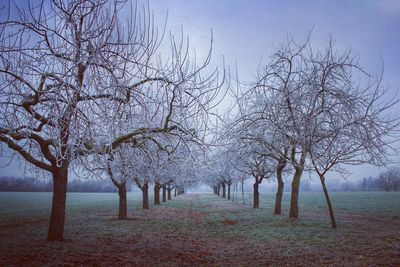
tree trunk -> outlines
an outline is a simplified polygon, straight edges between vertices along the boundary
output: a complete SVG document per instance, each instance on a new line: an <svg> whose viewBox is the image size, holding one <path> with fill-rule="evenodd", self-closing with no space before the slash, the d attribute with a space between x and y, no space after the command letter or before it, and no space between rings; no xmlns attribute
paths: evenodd
<svg viewBox="0 0 400 267"><path fill-rule="evenodd" d="M278 186L276 195L275 208L274 214L276 215L280 215L281 213L281 205L284 187L283 177L282 176L282 172L285 166L285 165L284 161L280 161L278 164L277 171L276 169L277 180Z"/></svg>
<svg viewBox="0 0 400 267"><path fill-rule="evenodd" d="M126 188L126 184L127 183L123 182L118 186L119 202L119 208L118 219L127 219L127 201Z"/></svg>
<svg viewBox="0 0 400 267"><path fill-rule="evenodd" d="M149 209L149 204L148 189L149 185L148 187L148 182L144 183L141 189L142 191L143 201L142 199L143 205L143 209Z"/></svg>
<svg viewBox="0 0 400 267"><path fill-rule="evenodd" d="M168 200L172 200L172 197L171 192L172 190L169 184L168 189Z"/></svg>
<svg viewBox="0 0 400 267"><path fill-rule="evenodd" d="M154 203L155 205L159 205L160 203L160 186L159 182L155 182L154 189Z"/></svg>
<svg viewBox="0 0 400 267"><path fill-rule="evenodd" d="M59 167L53 167L52 175L53 181L53 190L52 207L49 226L47 240L50 241L62 241L63 239L64 228L65 218L65 211L67 190L68 174L68 164L64 163Z"/></svg>
<svg viewBox="0 0 400 267"><path fill-rule="evenodd" d="M299 214L298 207L299 189L300 185L300 181L304 167L296 167L292 182L292 186L291 199L289 215L290 218L298 218Z"/></svg>
<svg viewBox="0 0 400 267"><path fill-rule="evenodd" d="M244 189L244 179L242 179L241 184L242 198L244 206L245 204Z"/></svg>
<svg viewBox="0 0 400 267"><path fill-rule="evenodd" d="M274 213L276 215L281 215L281 206L283 194L284 187L284 183L283 180L278 180L278 186L276 196L275 208Z"/></svg>
<svg viewBox="0 0 400 267"><path fill-rule="evenodd" d="M177 188L175 187L174 195L176 198L177 194Z"/></svg>
<svg viewBox="0 0 400 267"><path fill-rule="evenodd" d="M220 196L220 190L221 186L222 185L218 184L217 189L217 195Z"/></svg>
<svg viewBox="0 0 400 267"><path fill-rule="evenodd" d="M226 198L226 187L225 183L222 183L222 191L223 189L222 196L224 198Z"/></svg>
<svg viewBox="0 0 400 267"><path fill-rule="evenodd" d="M325 178L324 176L320 176L320 179L323 189L327 203L329 211L332 227L333 229L337 228L337 226L334 214L333 209L328 192L325 182Z"/></svg>
<svg viewBox="0 0 400 267"><path fill-rule="evenodd" d="M162 202L166 202L166 190L167 190L165 185L163 185L162 188Z"/></svg>
<svg viewBox="0 0 400 267"><path fill-rule="evenodd" d="M232 199L231 198L231 183L226 184L228 185L228 200Z"/></svg>
<svg viewBox="0 0 400 267"><path fill-rule="evenodd" d="M253 185L253 208L259 208L259 186L258 179L256 179L255 183Z"/></svg>

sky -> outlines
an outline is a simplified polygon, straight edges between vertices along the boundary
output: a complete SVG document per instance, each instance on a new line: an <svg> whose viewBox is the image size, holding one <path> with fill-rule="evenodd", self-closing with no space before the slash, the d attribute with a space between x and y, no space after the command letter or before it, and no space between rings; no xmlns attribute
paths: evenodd
<svg viewBox="0 0 400 267"><path fill-rule="evenodd" d="M311 40L314 46L324 47L331 36L334 40L338 50L351 48L353 52L359 55L361 64L371 73L377 73L384 67L384 82L390 86L390 92L392 96L400 89L400 0L306 0L302 1L278 0L161 0L149 0L150 8L154 14L156 23L161 26L168 13L167 29L178 36L183 26L184 35L189 36L191 48L196 50L199 59L207 53L210 43L211 29L214 37L213 50L213 64L221 66L224 58L225 66L235 69L236 61L241 81L253 81L260 62L265 62L271 54L274 48L286 40L288 34L292 35L295 39L301 41L305 39L308 32L312 30ZM379 173L379 169L369 166L362 166L350 169L354 174L349 178L356 179L368 176L374 176ZM3 167L7 158L3 156L0 160L0 174L5 175L16 175L21 172L21 168L13 166ZM400 107L396 106L394 112L400 111ZM146 5L147 1L139 0Z"/></svg>
<svg viewBox="0 0 400 267"><path fill-rule="evenodd" d="M391 87L388 98L393 97L400 88L400 0L306 0L302 1L288 0L275 1L269 0L252 0L248 1L236 0L154 0L149 3L157 18L161 21L165 18L168 9L168 28L178 33L182 26L186 35L190 36L191 45L196 49L197 54L205 54L209 48L211 28L214 36L213 53L214 62L221 64L223 56L225 65L234 69L237 61L240 80L253 82L260 62L265 62L279 44L285 41L289 34L299 41L305 40L309 32L312 31L311 39L313 46L322 48L326 46L330 37L332 37L338 50L350 49L359 56L360 63L369 73L378 74L384 67L384 83ZM351 173L347 178L351 181L358 180L364 177L377 176L382 169L373 166L363 165L355 167L351 166L347 168ZM328 179L342 181L342 177L333 173ZM392 112L399 113L400 109L399 103ZM394 162L400 162L399 157L394 157Z"/></svg>

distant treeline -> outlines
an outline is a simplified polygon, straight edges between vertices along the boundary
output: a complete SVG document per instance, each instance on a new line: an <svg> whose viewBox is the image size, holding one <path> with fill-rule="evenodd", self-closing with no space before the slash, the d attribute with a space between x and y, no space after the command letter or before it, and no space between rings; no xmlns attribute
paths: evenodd
<svg viewBox="0 0 400 267"><path fill-rule="evenodd" d="M400 191L400 167L393 167L395 168L390 168L383 171L375 178L371 177L364 178L360 181L356 182L346 181L340 184L338 187L332 184L333 191Z"/></svg>
<svg viewBox="0 0 400 267"><path fill-rule="evenodd" d="M0 191L23 192L52 192L53 190L52 180L50 179L45 180L32 177L18 177L0 176ZM117 192L117 188L112 184L110 180L79 179L75 179L68 182L68 192Z"/></svg>

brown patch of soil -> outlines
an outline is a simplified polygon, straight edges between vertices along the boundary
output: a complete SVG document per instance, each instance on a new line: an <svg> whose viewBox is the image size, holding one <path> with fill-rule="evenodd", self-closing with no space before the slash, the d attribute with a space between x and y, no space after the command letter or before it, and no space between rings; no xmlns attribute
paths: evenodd
<svg viewBox="0 0 400 267"><path fill-rule="evenodd" d="M222 223L225 225L235 225L236 223L236 221L230 220L224 220Z"/></svg>

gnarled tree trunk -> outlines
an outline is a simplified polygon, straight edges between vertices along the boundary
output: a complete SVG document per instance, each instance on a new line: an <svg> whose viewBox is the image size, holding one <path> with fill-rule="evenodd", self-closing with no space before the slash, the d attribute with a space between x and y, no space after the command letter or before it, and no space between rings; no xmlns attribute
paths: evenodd
<svg viewBox="0 0 400 267"><path fill-rule="evenodd" d="M172 200L172 196L171 191L174 189L170 187L172 186L168 185L168 190L167 188L168 192L168 200Z"/></svg>
<svg viewBox="0 0 400 267"><path fill-rule="evenodd" d="M145 182L141 188L142 194L142 199L143 209L149 209L149 202L148 189L149 187L148 182Z"/></svg>
<svg viewBox="0 0 400 267"><path fill-rule="evenodd" d="M65 218L66 196L67 192L68 172L68 163L63 162L60 167L53 166L52 174L53 182L53 191L52 206L49 226L47 240L50 241L62 241L63 239L64 228Z"/></svg>
<svg viewBox="0 0 400 267"><path fill-rule="evenodd" d="M159 205L160 203L160 186L159 182L155 182L154 189L154 203L155 205Z"/></svg>
<svg viewBox="0 0 400 267"><path fill-rule="evenodd" d="M299 215L298 206L299 191L300 183L301 176L304 168L303 166L299 166L295 168L295 172L293 177L292 184L291 201L290 206L289 217L292 218L298 218Z"/></svg>
<svg viewBox="0 0 400 267"><path fill-rule="evenodd" d="M126 186L126 182L124 181L125 182L121 182L118 187L119 201L119 208L118 219L127 219L127 199Z"/></svg>
<svg viewBox="0 0 400 267"><path fill-rule="evenodd" d="M276 197L274 214L276 215L280 215L281 213L281 207L283 192L284 188L284 184L283 179L282 172L286 165L285 161L284 159L280 159L276 170L277 180L278 185L277 190Z"/></svg>
<svg viewBox="0 0 400 267"><path fill-rule="evenodd" d="M165 185L163 185L162 188L162 202L166 202L166 192L167 190Z"/></svg>
<svg viewBox="0 0 400 267"><path fill-rule="evenodd" d="M223 181L221 184L222 184L222 197L225 198L226 198L226 185Z"/></svg>
<svg viewBox="0 0 400 267"><path fill-rule="evenodd" d="M253 185L253 208L259 208L259 183L257 178L255 182Z"/></svg>

